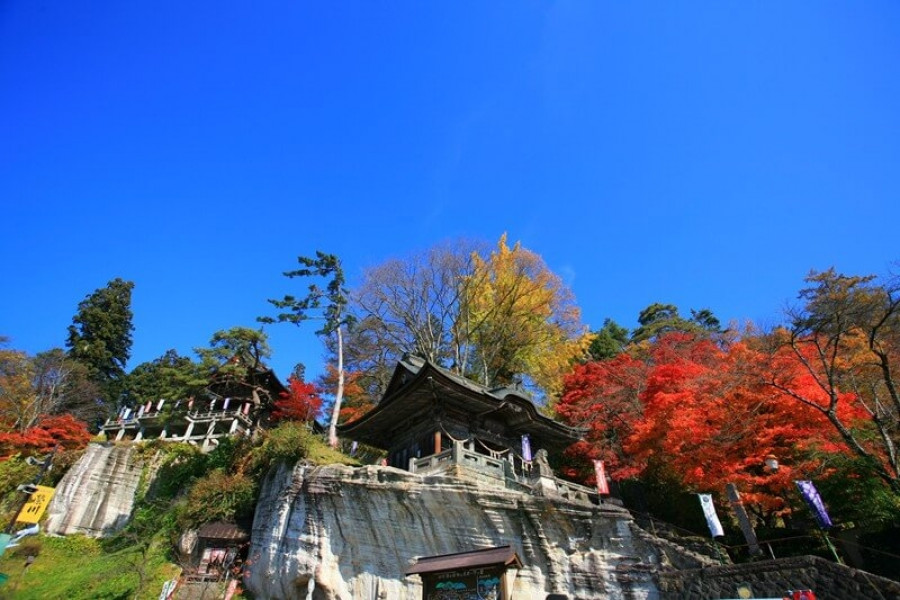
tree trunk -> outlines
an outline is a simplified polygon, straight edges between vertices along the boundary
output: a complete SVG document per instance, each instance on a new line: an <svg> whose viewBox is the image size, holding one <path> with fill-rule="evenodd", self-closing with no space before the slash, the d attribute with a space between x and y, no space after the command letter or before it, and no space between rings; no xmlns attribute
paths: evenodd
<svg viewBox="0 0 900 600"><path fill-rule="evenodd" d="M335 449L338 445L338 440L336 430L343 397L344 385L343 347L341 326L336 329L338 346L337 348L338 368L338 382L328 435L330 445Z"/></svg>

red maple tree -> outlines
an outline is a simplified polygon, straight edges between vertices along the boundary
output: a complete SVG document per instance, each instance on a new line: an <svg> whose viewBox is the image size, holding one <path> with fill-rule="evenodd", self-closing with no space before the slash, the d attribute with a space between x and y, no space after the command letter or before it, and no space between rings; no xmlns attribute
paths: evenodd
<svg viewBox="0 0 900 600"><path fill-rule="evenodd" d="M272 416L272 420L276 422L285 420L310 422L321 412L322 400L318 393L315 384L305 382L296 377L292 376L288 380L288 391L283 393L280 398L275 401Z"/></svg>
<svg viewBox="0 0 900 600"><path fill-rule="evenodd" d="M769 510L783 509L783 493L794 479L821 471L823 452L846 452L820 412L798 404L765 383L760 370L768 367L765 357L742 342L724 343L683 333L673 333L658 338L637 357L625 354L608 361L578 366L566 381L566 390L556 410L570 424L589 427L586 440L569 451L585 458L604 458L614 479L634 477L653 472L675 477L688 489L699 491L718 491L727 483L736 483L747 501ZM777 472L765 471L764 460L767 455L775 455L783 466Z"/></svg>
<svg viewBox="0 0 900 600"><path fill-rule="evenodd" d="M69 415L55 415L51 416L43 415L35 426L29 428L23 432L13 430L0 433L0 455L7 456L16 453L28 455L35 455L47 453L59 446L61 450L72 450L84 448L90 440L91 436L85 423Z"/></svg>

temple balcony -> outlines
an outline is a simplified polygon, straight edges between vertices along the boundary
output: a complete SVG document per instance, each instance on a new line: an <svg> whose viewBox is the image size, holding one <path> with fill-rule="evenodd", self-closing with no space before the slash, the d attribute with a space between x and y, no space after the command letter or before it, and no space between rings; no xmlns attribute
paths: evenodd
<svg viewBox="0 0 900 600"><path fill-rule="evenodd" d="M126 418L108 419L100 429L109 439L120 441L127 438L136 441L155 439L177 442L185 442L201 446L205 451L216 447L220 438L233 435L248 435L252 432L253 424L252 417L239 408L234 410L189 411L177 416L158 412L152 412Z"/></svg>
<svg viewBox="0 0 900 600"><path fill-rule="evenodd" d="M550 497L562 499L576 504L589 505L597 505L601 503L599 494L594 489L561 479L555 476L540 451L535 461L527 462L510 452L503 455L496 453L492 456L476 451L474 441L455 441L451 448L425 457L409 459L409 471L421 475L448 474L464 480Z"/></svg>

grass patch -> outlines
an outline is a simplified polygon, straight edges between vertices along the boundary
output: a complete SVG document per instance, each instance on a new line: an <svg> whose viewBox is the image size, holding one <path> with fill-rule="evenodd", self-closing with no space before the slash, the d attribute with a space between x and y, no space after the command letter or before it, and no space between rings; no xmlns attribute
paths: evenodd
<svg viewBox="0 0 900 600"><path fill-rule="evenodd" d="M50 600L54 599L89 600L130 600L134 598L153 600L158 598L164 582L178 575L179 568L167 561L168 544L155 541L145 556L138 548L127 547L115 552L105 552L100 541L78 535L63 537L41 537L29 539L26 545L8 550L0 560L0 571L10 577L0 588L0 598L22 600ZM37 555L31 567L25 567L27 554ZM145 582L142 590L138 567L143 564Z"/></svg>

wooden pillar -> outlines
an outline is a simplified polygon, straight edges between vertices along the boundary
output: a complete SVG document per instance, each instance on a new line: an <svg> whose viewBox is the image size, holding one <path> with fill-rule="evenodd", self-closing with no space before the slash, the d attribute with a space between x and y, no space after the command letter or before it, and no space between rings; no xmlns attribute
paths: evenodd
<svg viewBox="0 0 900 600"><path fill-rule="evenodd" d="M441 434L440 430L436 430L434 434L434 454L437 454L441 452Z"/></svg>

